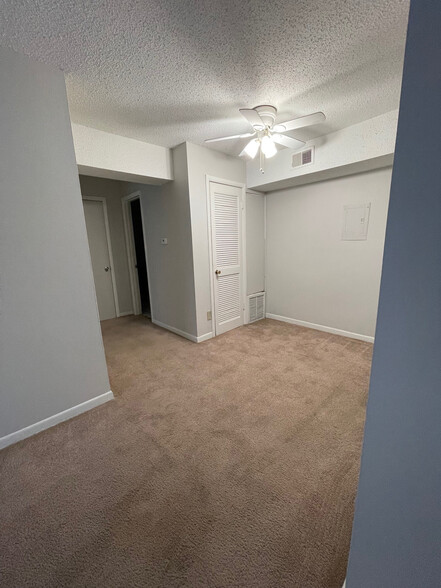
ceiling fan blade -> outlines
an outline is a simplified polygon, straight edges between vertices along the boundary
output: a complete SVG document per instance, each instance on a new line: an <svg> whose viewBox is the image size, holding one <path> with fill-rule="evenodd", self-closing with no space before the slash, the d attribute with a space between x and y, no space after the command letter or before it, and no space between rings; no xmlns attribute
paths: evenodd
<svg viewBox="0 0 441 588"><path fill-rule="evenodd" d="M282 135L278 133L273 133L275 134L270 135L274 142L290 149L298 149L305 145L303 141Z"/></svg>
<svg viewBox="0 0 441 588"><path fill-rule="evenodd" d="M253 127L254 128L264 129L265 125L256 110L252 109L239 109L240 112L244 117Z"/></svg>
<svg viewBox="0 0 441 588"><path fill-rule="evenodd" d="M251 137L255 135L255 132L251 132L249 133L241 134L228 136L209 139L204 141L206 143L228 140L232 139L245 138Z"/></svg>
<svg viewBox="0 0 441 588"><path fill-rule="evenodd" d="M312 114L301 117L296 118L279 124L279 123L274 126L274 130L279 133L302 128L308 126L318 124L326 120L325 114L321 112L317 112Z"/></svg>

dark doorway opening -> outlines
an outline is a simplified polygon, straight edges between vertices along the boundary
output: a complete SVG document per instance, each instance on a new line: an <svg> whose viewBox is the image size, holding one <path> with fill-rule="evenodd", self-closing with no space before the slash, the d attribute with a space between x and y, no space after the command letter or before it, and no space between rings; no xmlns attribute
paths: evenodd
<svg viewBox="0 0 441 588"><path fill-rule="evenodd" d="M140 295L142 313L150 317L151 313L149 289L146 258L144 240L140 200L136 199L131 201L131 213L136 259L136 264L138 279Z"/></svg>

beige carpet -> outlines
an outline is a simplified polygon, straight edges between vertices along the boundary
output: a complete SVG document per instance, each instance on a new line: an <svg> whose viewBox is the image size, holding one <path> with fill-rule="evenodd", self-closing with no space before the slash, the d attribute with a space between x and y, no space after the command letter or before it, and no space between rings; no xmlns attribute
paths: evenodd
<svg viewBox="0 0 441 588"><path fill-rule="evenodd" d="M372 345L269 320L237 329L199 346L150 324L145 318L126 317L103 323L104 338L115 401L0 452L1 476L0 499L0 584L6 588L115 587L208 587L341 588L344 579L359 464Z"/></svg>

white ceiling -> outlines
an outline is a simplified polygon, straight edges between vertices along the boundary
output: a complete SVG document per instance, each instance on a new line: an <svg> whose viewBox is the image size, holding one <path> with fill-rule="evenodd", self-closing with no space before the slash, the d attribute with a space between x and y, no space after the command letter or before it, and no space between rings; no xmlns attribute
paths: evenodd
<svg viewBox="0 0 441 588"><path fill-rule="evenodd" d="M186 140L198 143L209 137L246 132L249 128L237 109L262 104L273 104L279 108L279 121L321 110L329 117L326 124L292 134L305 140L397 108L398 104L409 0L65 0L0 0L0 43L65 70L72 121L164 146L173 146ZM230 153L238 153L242 147L237 140L217 146Z"/></svg>

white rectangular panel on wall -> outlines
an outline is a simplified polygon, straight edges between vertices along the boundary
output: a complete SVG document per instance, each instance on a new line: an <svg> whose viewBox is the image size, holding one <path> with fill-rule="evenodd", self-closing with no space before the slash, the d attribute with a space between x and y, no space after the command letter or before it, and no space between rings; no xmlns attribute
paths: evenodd
<svg viewBox="0 0 441 588"><path fill-rule="evenodd" d="M367 204L354 206L350 205L344 206L343 224L342 235L342 240L367 240L369 219L371 203Z"/></svg>
<svg viewBox="0 0 441 588"><path fill-rule="evenodd" d="M241 208L242 190L238 187L210 182L211 231L212 241L212 256L214 297L215 325L216 334L220 334L243 324L242 276L241 225Z"/></svg>

